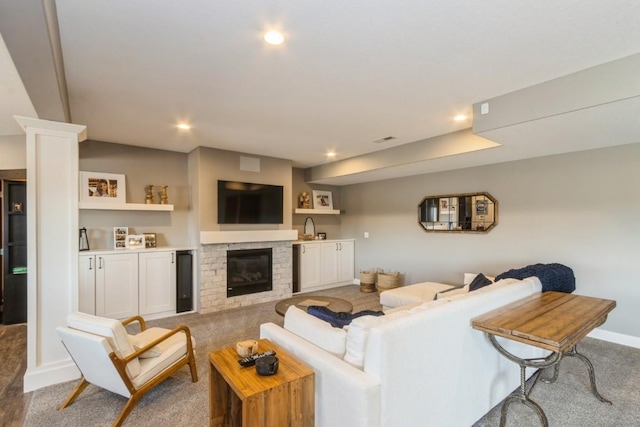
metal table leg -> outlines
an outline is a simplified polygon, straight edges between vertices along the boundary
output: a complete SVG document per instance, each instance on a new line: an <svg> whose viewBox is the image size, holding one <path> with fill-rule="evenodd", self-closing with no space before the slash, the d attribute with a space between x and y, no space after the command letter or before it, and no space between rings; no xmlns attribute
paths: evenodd
<svg viewBox="0 0 640 427"><path fill-rule="evenodd" d="M587 367L589 375L592 394L600 401L607 404L612 405L612 402L601 395L597 389L594 369L592 364L588 358L582 354L577 351L577 345L574 345L569 351L564 354L564 356L575 357L581 360ZM542 379L543 382L548 383L552 383L557 379L558 375L559 364L554 365L554 373L551 379Z"/></svg>
<svg viewBox="0 0 640 427"><path fill-rule="evenodd" d="M501 411L500 427L505 427L509 405L514 402L519 402L533 409L538 415L543 426L548 427L548 421L541 407L535 402L529 398L529 394L533 389L539 377L541 371L537 371L534 382L528 392L526 390L526 368L529 367L541 369L556 365L560 361L562 357L561 353L554 352L544 358L524 359L518 357L505 350L497 341L496 337L492 334L486 333L491 343L501 355L520 366L520 372L521 382L519 395L507 397L504 402Z"/></svg>

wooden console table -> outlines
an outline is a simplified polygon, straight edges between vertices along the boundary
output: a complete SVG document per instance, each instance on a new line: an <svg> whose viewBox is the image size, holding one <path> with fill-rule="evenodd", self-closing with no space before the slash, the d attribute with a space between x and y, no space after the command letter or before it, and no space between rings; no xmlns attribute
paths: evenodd
<svg viewBox="0 0 640 427"><path fill-rule="evenodd" d="M504 426L509 405L517 400L535 410L544 426L548 426L547 418L539 405L528 397L525 387L525 372L527 367L539 368L534 384L537 380L542 369L553 366L554 370L552 378L543 381L551 383L557 379L559 363L563 356L577 357L585 363L589 372L592 392L601 402L612 403L601 396L597 390L592 363L583 355L577 352L577 344L591 331L605 322L608 314L616 307L616 301L557 292L544 292L507 305L478 317L472 320L472 327L486 333L492 344L502 355L520 366L521 372L521 381L520 394L506 398L502 408L500 426ZM496 340L496 335L552 351L545 359L522 359L506 351Z"/></svg>
<svg viewBox="0 0 640 427"><path fill-rule="evenodd" d="M239 357L233 347L210 353L210 426L221 427L310 427L314 425L315 412L314 395L315 389L314 372L296 359L289 353L267 340L263 339L259 341L258 353L274 350L279 361L279 368L277 374L270 376L259 376L254 367L241 367L238 363Z"/></svg>

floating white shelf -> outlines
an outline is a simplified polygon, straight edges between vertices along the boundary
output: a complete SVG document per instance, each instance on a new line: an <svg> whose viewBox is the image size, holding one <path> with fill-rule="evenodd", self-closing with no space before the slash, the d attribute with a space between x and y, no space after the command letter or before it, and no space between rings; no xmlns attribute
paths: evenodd
<svg viewBox="0 0 640 427"><path fill-rule="evenodd" d="M127 210L150 211L174 211L174 205L170 204L143 204L131 203L119 204L96 202L79 202L79 209L108 210Z"/></svg>
<svg viewBox="0 0 640 427"><path fill-rule="evenodd" d="M294 212L296 214L312 214L316 215L323 214L329 214L336 215L340 214L340 210L318 209L308 209L296 208Z"/></svg>

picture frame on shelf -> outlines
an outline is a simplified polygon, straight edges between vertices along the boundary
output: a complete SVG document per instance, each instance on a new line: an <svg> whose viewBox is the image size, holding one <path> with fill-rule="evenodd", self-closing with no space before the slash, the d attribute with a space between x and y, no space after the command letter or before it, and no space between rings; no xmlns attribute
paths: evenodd
<svg viewBox="0 0 640 427"><path fill-rule="evenodd" d="M126 249L126 238L128 234L128 227L114 227L113 231L114 245L114 249Z"/></svg>
<svg viewBox="0 0 640 427"><path fill-rule="evenodd" d="M126 248L129 249L144 249L145 247L145 238L144 234L139 234L137 235L127 235L126 238Z"/></svg>
<svg viewBox="0 0 640 427"><path fill-rule="evenodd" d="M324 232L318 232L317 235L319 240L326 240L327 236L328 235Z"/></svg>
<svg viewBox="0 0 640 427"><path fill-rule="evenodd" d="M156 238L156 233L143 233L145 240L145 248L155 248L157 247Z"/></svg>
<svg viewBox="0 0 640 427"><path fill-rule="evenodd" d="M333 206L332 195L331 191L313 190L313 208L319 210L333 210Z"/></svg>
<svg viewBox="0 0 640 427"><path fill-rule="evenodd" d="M80 171L79 176L80 202L118 203L126 204L126 188L125 175L121 174L116 174L97 172Z"/></svg>

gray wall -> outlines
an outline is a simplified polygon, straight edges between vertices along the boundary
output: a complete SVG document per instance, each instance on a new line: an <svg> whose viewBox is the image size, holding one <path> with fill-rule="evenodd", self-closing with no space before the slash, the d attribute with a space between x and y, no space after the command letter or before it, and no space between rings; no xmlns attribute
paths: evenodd
<svg viewBox="0 0 640 427"><path fill-rule="evenodd" d="M102 172L125 175L127 203L145 203L145 186L154 185L154 202L159 203L160 185L167 184L169 203L174 205L174 212L168 212L109 210L80 210L79 225L88 229L90 249L113 249L112 231L114 226L130 226L130 233L156 233L158 246L186 246L194 244L189 240L188 225L191 196L187 170L187 154L88 140L79 145L80 171Z"/></svg>
<svg viewBox="0 0 640 427"><path fill-rule="evenodd" d="M198 231L260 230L275 229L290 230L292 214L292 168L290 160L279 159L245 154L223 150L200 147L189 154L189 167L197 170L190 170L191 182L197 201L197 212L194 216L197 220ZM217 180L225 180L267 184L283 186L283 224L279 225L263 224L252 225L242 224L217 224ZM255 172L241 169L241 156L259 160L259 171Z"/></svg>
<svg viewBox="0 0 640 427"><path fill-rule="evenodd" d="M640 306L640 277L637 273L640 257L638 239L640 235L640 143L605 149L588 151L349 186L341 188L341 203L347 214L341 216L342 234L356 237L356 270L373 267L399 271L405 274L405 283L428 281L461 283L464 272L483 272L491 275L535 263L561 263L573 268L577 281L577 293L616 300L618 305L601 329L640 338L640 325L637 321L637 311ZM424 196L487 191L497 199L499 204L499 223L489 234L457 234L427 233L417 225L417 206ZM362 238L365 231L370 232L370 239Z"/></svg>
<svg viewBox="0 0 640 427"><path fill-rule="evenodd" d="M292 229L296 229L299 235L304 234L304 225L307 217L312 217L315 227L316 233L321 232L326 233L328 239L334 239L352 237L343 235L341 228L341 215L317 214L293 214ZM309 185L305 182L305 170L294 168L292 172L293 188L293 205L294 209L298 207L298 197L302 192L306 192L311 196L313 190L331 191L333 204L334 209L340 210L341 208L339 187L315 184Z"/></svg>
<svg viewBox="0 0 640 427"><path fill-rule="evenodd" d="M25 135L16 135L14 136L0 136L0 170L22 169L26 169L26 139Z"/></svg>

